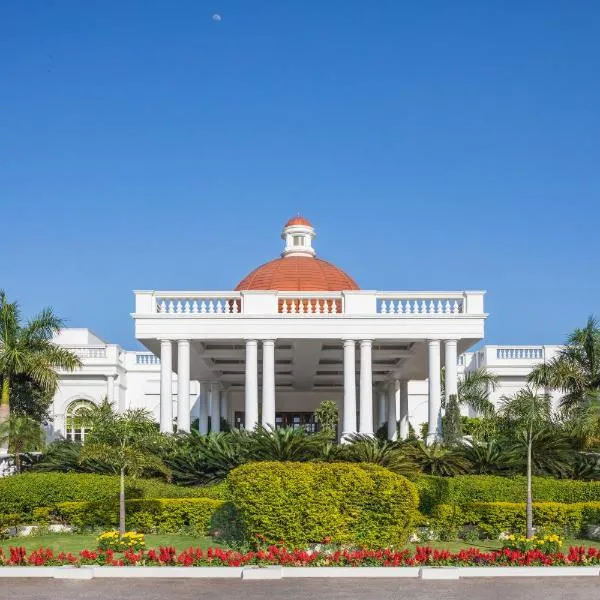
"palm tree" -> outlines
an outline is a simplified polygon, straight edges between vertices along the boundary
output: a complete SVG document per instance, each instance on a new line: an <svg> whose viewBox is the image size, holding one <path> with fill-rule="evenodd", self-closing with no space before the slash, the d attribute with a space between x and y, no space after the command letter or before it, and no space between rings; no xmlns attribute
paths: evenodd
<svg viewBox="0 0 600 600"><path fill-rule="evenodd" d="M598 321L591 315L583 329L576 329L569 336L564 347L560 350L557 356L533 369L529 376L529 382L538 387L559 390L563 393L561 404L566 407L581 406L585 407L597 402L600 389L600 327Z"/></svg>
<svg viewBox="0 0 600 600"><path fill-rule="evenodd" d="M459 453L449 449L436 442L428 446L421 439L415 442L406 445L406 453L408 457L416 463L422 472L432 475L451 476L461 474L468 472L470 465L466 458Z"/></svg>
<svg viewBox="0 0 600 600"><path fill-rule="evenodd" d="M526 387L512 396L501 398L501 415L511 430L522 439L526 452L527 477L526 536L530 539L533 535L532 465L532 448L538 431L546 428L551 421L551 400L548 394L538 394L534 388Z"/></svg>
<svg viewBox="0 0 600 600"><path fill-rule="evenodd" d="M291 427L274 429L269 427L258 427L249 437L249 453L253 460L264 461L307 461L319 457L321 450L324 441L329 439L327 435L309 435L305 430Z"/></svg>
<svg viewBox="0 0 600 600"><path fill-rule="evenodd" d="M476 474L504 474L514 470L518 465L518 461L519 457L515 450L509 448L507 449L504 444L497 440L493 439L488 442L474 439L463 443L457 448L457 452L467 460L470 464L470 472Z"/></svg>
<svg viewBox="0 0 600 600"><path fill-rule="evenodd" d="M369 435L359 434L354 434L348 437L348 444L341 447L342 452L341 459L353 462L368 463L380 465L398 474L407 476L412 475L419 470L418 465L408 456L404 450L405 446L402 443L385 440L380 440Z"/></svg>
<svg viewBox="0 0 600 600"><path fill-rule="evenodd" d="M51 308L46 308L25 324L21 324L21 312L17 302L9 303L4 290L0 290L0 376L2 380L2 387L0 401L0 424L8 421L10 414L11 381L18 376L25 376L46 393L53 395L58 385L59 379L56 369L73 370L81 365L79 358L70 351L53 343L52 338L63 326L63 321L54 314Z"/></svg>
<svg viewBox="0 0 600 600"><path fill-rule="evenodd" d="M122 413L107 410L105 402L100 407L82 410L80 414L83 422L91 429L79 455L80 464L86 461L99 461L115 468L120 473L119 518L119 531L122 536L125 531L125 475L138 477L148 470L162 472L169 478L169 470L157 453L162 438L150 413L145 409L130 409Z"/></svg>
<svg viewBox="0 0 600 600"><path fill-rule="evenodd" d="M458 404L462 406L468 406L478 414L485 416L491 415L495 412L495 408L493 404L489 399L490 391L494 390L498 382L498 377L488 371L484 367L473 371L466 372L463 378L459 379L457 389L457 396Z"/></svg>
<svg viewBox="0 0 600 600"><path fill-rule="evenodd" d="M42 450L44 443L44 433L40 423L29 417L22 415L12 415L8 420L0 424L0 446L8 446L9 453L13 455L16 472L20 473L22 469L22 455L27 452Z"/></svg>

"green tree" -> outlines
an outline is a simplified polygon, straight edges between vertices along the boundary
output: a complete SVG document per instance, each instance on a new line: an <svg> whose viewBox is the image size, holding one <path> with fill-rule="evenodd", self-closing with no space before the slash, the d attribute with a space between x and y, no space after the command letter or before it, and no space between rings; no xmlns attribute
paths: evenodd
<svg viewBox="0 0 600 600"><path fill-rule="evenodd" d="M40 423L29 417L22 415L11 415L8 420L0 424L0 445L8 447L8 452L14 456L14 461L16 472L21 474L22 468L22 455L27 452L38 451L43 448L45 436Z"/></svg>
<svg viewBox="0 0 600 600"><path fill-rule="evenodd" d="M419 440L406 445L405 451L407 456L418 465L421 471L431 475L450 476L467 473L469 469L469 462L460 454L437 443L432 444L428 446L423 440Z"/></svg>
<svg viewBox="0 0 600 600"><path fill-rule="evenodd" d="M0 291L0 376L2 380L2 387L0 401L0 423L6 422L10 416L11 389L13 379L23 376L29 379L46 394L53 395L58 385L59 379L56 369L73 370L81 365L79 358L70 351L53 343L52 338L63 327L63 322L53 312L51 308L43 309L40 313L25 324L21 323L21 312L17 302L8 302L4 289Z"/></svg>
<svg viewBox="0 0 600 600"><path fill-rule="evenodd" d="M328 400L322 401L314 412L315 419L320 424L321 432L329 437L336 438L338 419L338 410L337 405L334 401Z"/></svg>
<svg viewBox="0 0 600 600"><path fill-rule="evenodd" d="M482 368L472 371L466 372L463 378L458 379L457 394L457 399L459 406L468 406L478 414L484 416L488 416L493 414L495 410L493 403L489 399L490 392L494 390L498 382L497 376Z"/></svg>
<svg viewBox="0 0 600 600"><path fill-rule="evenodd" d="M404 445L402 443L385 440L381 440L372 436L363 434L353 434L348 437L347 444L341 446L341 454L339 459L344 461L376 464L386 468L398 474L406 476L413 474L419 470L418 465L406 454Z"/></svg>
<svg viewBox="0 0 600 600"><path fill-rule="evenodd" d="M514 433L521 438L526 452L527 485L526 514L526 534L528 538L533 537L533 509L532 486L532 450L536 434L540 430L545 429L551 421L551 400L548 394L539 394L535 388L526 387L512 396L501 398L500 414Z"/></svg>
<svg viewBox="0 0 600 600"><path fill-rule="evenodd" d="M82 410L81 415L87 427L91 429L79 455L80 464L89 461L98 461L112 466L120 475L119 514L119 531L121 535L125 532L125 476L138 477L148 470L162 472L169 478L169 470L159 455L162 438L150 413L144 409L130 409L122 413L116 413L106 401L98 407Z"/></svg>
<svg viewBox="0 0 600 600"><path fill-rule="evenodd" d="M447 446L454 446L462 441L462 425L460 411L456 395L452 394L447 403L445 409L445 413L442 422L442 433L444 444Z"/></svg>
<svg viewBox="0 0 600 600"><path fill-rule="evenodd" d="M529 382L537 387L559 390L563 393L561 404L566 407L587 407L598 403L598 395L600 391L600 327L598 322L594 317L590 316L585 327L580 329L575 329L568 337L565 345L554 358L537 366L529 375Z"/></svg>

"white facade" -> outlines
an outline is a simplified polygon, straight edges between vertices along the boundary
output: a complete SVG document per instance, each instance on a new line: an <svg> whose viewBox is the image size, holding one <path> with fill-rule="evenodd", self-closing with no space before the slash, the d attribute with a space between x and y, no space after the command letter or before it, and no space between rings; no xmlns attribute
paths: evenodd
<svg viewBox="0 0 600 600"><path fill-rule="evenodd" d="M80 400L88 400L97 403L109 395L110 378L114 377L113 403L121 408L144 407L151 411L156 420L160 421L160 359L150 352L126 351L117 345L107 343L87 329L64 329L56 339L57 343L73 349L81 357L83 368L74 373L61 374L61 383L52 405L53 421L49 427L51 438L67 436L65 416L69 406ZM527 375L535 365L551 359L561 347L557 345L505 346L485 345L477 351L462 353L457 360L457 372L459 379L467 371L482 367L499 377L498 387L489 396L496 405L502 396L514 393L526 385ZM298 391L279 389L276 393L276 413L312 412L322 400L334 400L343 408L343 396L339 391L327 390ZM428 422L428 380L411 380L406 382L407 392L407 419L417 431L421 423ZM400 415L400 394L396 394L395 384L385 386L385 382L373 385L373 429L388 421L388 397L393 397L394 413ZM219 411L226 420L233 423L235 411L243 412L244 397L243 390L235 388L220 396ZM191 420L199 418L200 381L190 380ZM174 416L177 417L177 375L173 373L171 403ZM292 352L284 350L282 356L290 356ZM554 392L553 396L557 401L561 394ZM212 408L207 400L209 416ZM207 399L211 388L207 386Z"/></svg>
<svg viewBox="0 0 600 600"><path fill-rule="evenodd" d="M371 435L382 423L399 421L401 438L407 435L409 421L415 428L428 421L430 442L440 437L441 407L440 368L445 366L447 395L456 393L457 380L464 371L483 365L502 377L493 399L521 388L531 367L554 351L548 347L510 348L486 346L474 353L468 350L484 338L484 291L401 292L351 289L336 291L293 291L306 288L295 274L301 269L308 281L321 276L324 268L330 278L356 285L343 271L315 257L313 227L300 216L289 221L281 234L285 244L281 259L275 260L277 270L291 272L289 291L247 288L236 291L135 291L135 336L149 352L132 352L107 343L86 329L65 329L55 341L74 350L83 360L83 368L74 373L61 373L61 385L53 404L52 435L80 438L85 432L70 431L68 413L82 400L97 402L106 397L119 409L144 406L154 414L163 432L187 431L197 418L200 432L218 431L221 417L238 427L304 425L321 400L335 400L340 414L340 437L358 432ZM325 278L324 286L333 284Z"/></svg>

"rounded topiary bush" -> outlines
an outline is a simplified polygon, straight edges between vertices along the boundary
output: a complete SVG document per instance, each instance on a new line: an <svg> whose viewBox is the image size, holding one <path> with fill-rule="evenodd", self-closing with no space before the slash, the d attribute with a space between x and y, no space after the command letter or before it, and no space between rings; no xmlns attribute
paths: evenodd
<svg viewBox="0 0 600 600"><path fill-rule="evenodd" d="M283 542L292 547L303 547L329 539L335 543L354 545L372 548L403 545L410 534L418 506L418 495L415 486L405 478L379 466L363 464L326 463L261 462L243 465L230 472L227 478L230 496L250 539L259 537L269 543Z"/></svg>

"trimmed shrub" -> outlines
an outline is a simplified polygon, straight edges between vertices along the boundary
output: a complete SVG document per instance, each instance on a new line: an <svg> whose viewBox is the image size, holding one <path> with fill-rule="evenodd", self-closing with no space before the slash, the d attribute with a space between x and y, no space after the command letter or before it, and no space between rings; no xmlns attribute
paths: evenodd
<svg viewBox="0 0 600 600"><path fill-rule="evenodd" d="M186 532L202 535L208 534L212 528L212 521L216 514L224 505L223 501L207 498L187 498L161 499L132 499L126 501L126 523L128 529L146 533L177 533ZM54 517L81 530L113 527L118 524L118 504L114 502L109 503L99 502L63 502L57 504L53 512Z"/></svg>
<svg viewBox="0 0 600 600"><path fill-rule="evenodd" d="M441 531L454 530L466 526L474 526L486 537L496 538L501 532L524 532L526 524L526 503L492 502L473 502L466 504L440 504L433 511L434 526ZM535 502L533 506L534 512L534 525L538 528L566 535L578 534L582 529L584 525L591 522L600 515L600 502L576 503Z"/></svg>
<svg viewBox="0 0 600 600"><path fill-rule="evenodd" d="M354 544L371 548L402 545L406 542L414 521L418 500L415 487L405 478L376 465L337 463L260 462L243 465L230 472L227 478L231 499L239 515L248 537L252 540L258 538L270 543L283 542L292 547L305 547L311 543L318 543L329 537L333 543Z"/></svg>
<svg viewBox="0 0 600 600"><path fill-rule="evenodd" d="M437 477L425 475L418 475L411 479L417 487L420 498L420 511L424 514L431 514L438 504L463 504L471 502L506 502L518 503L526 501L526 478L521 476L507 477L488 475L460 475L452 477ZM571 503L600 501L600 482L592 481L560 480L547 477L533 477L533 497L536 502L548 502Z"/></svg>
<svg viewBox="0 0 600 600"><path fill-rule="evenodd" d="M24 519L32 518L34 508L50 506L60 502L73 501L110 502L118 498L119 488L119 476L75 473L52 473L28 473L0 478L0 513L20 513ZM222 485L203 488L178 486L153 479L128 479L126 486L126 498L163 498L220 496L226 493L226 487Z"/></svg>

